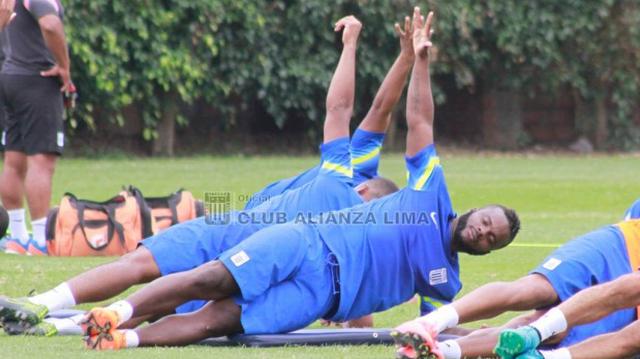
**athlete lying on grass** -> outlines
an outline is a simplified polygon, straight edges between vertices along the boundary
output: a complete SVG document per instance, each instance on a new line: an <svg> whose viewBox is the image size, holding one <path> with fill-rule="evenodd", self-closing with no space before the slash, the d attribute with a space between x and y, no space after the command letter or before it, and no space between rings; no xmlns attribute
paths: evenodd
<svg viewBox="0 0 640 359"><path fill-rule="evenodd" d="M389 115L399 98L412 63L407 63L407 35L401 34L402 54L393 66L374 100L374 105L356 133L358 151L374 151L364 157L352 169L349 139L349 124L352 113L355 88L355 48L361 25L356 21L341 21L336 31L345 27L345 45L327 95L324 143L321 147L321 162L312 178L304 178L279 186L285 193L272 197L248 211L234 212L227 214L228 224L209 223L208 218L201 218L175 226L160 234L145 240L138 249L114 262L101 266L79 275L51 290L35 297L16 299L0 299L0 319L8 332L47 335L54 335L59 330L79 332L78 319L41 321L48 311L72 307L77 304L105 300L121 293L133 285L149 282L161 276L191 269L216 258L223 252L261 229L278 222L304 218L326 211L345 208L397 191L397 187L391 181L376 176L382 133L369 131L385 131L389 122ZM176 309L179 314L198 309L204 302L186 304ZM136 318L126 326L134 326L149 318ZM360 179L356 183L353 177Z"/></svg>
<svg viewBox="0 0 640 359"><path fill-rule="evenodd" d="M428 51L431 44L429 37L432 14L425 21L416 7L413 18L413 43L416 54L407 101L407 133L406 163L409 174L407 187L389 196L344 210L324 213L308 224L285 223L263 229L214 260L193 270L174 274L157 279L126 299L106 308L95 308L86 316L87 347L95 349L119 349L127 347L165 345L186 345L206 338L234 334L282 333L301 328L320 318L336 321L350 320L403 303L417 293L445 301L451 300L461 288L457 252L461 251L480 255L503 247L512 241L519 228L519 222L514 212L500 206L490 206L455 217L442 171L433 143L433 101L430 88ZM116 328L131 318L163 314L192 299L202 299L210 301L198 311L182 315L169 315L147 326L125 331ZM349 221L362 214L365 223ZM356 19L345 18L347 30ZM337 223L327 218L342 218ZM343 39L351 36L345 31Z"/></svg>
<svg viewBox="0 0 640 359"><path fill-rule="evenodd" d="M637 311L636 307L640 305L640 273L636 272L623 276L613 281L585 289L549 311L539 319L527 326L514 330L507 330L502 332L496 350L504 358L559 359L572 359L595 358L603 359L636 357L640 352L640 323L636 320L617 332L599 335L585 341L568 347L550 351L544 350L540 351L536 350L539 344L553 336L565 333L572 328L597 321L619 310L632 308ZM630 225L640 227L639 221L634 221ZM640 228L635 231L640 234Z"/></svg>
<svg viewBox="0 0 640 359"><path fill-rule="evenodd" d="M636 251L629 252L629 248L640 248L640 227L637 220L630 220L601 228L568 242L549 255L544 262L524 277L512 282L497 282L484 285L458 300L427 315L405 323L396 328L396 336L402 349L407 343L420 355L404 357L426 358L430 352L448 359L466 357L491 356L502 328L492 328L480 329L460 339L436 343L431 339L444 330L460 324L493 317L508 311L522 311L542 308L532 313L518 317L506 324L504 328L513 328L530 323L544 314L549 307L565 301L580 290L600 283L604 283L630 273L638 265L630 258L636 258L640 253ZM636 311L629 309L616 312L593 323L574 328L563 336L554 338L558 346L569 346L596 335L616 331L636 320ZM640 213L640 201L636 201L625 214ZM510 358L503 350L498 352Z"/></svg>

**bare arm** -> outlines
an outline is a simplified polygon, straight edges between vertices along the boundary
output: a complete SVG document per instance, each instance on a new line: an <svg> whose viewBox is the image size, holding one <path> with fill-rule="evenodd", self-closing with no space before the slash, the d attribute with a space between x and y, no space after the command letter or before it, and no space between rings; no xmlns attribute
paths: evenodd
<svg viewBox="0 0 640 359"><path fill-rule="evenodd" d="M383 133L387 131L390 122L392 109L393 110L400 98L408 75L414 61L414 53L412 40L413 34L409 17L405 17L404 30L402 30L399 24L395 23L395 31L400 39L401 51L383 81L373 101L372 105L367 114L359 126L360 129L372 132Z"/></svg>
<svg viewBox="0 0 640 359"><path fill-rule="evenodd" d="M491 318L508 311L523 311L551 305L557 302L558 297L550 283L543 276L532 274L512 282L496 282L487 284L480 287L452 303L452 304L459 316L459 323L464 323L482 319Z"/></svg>
<svg viewBox="0 0 640 359"><path fill-rule="evenodd" d="M14 10L15 6L15 0L0 0L0 31L2 31L9 23L15 16Z"/></svg>
<svg viewBox="0 0 640 359"><path fill-rule="evenodd" d="M433 128L434 108L431 88L429 66L429 49L432 45L430 40L431 26L434 12L430 12L425 22L423 17L420 13L420 9L415 7L413 17L413 45L416 56L408 91L407 102L407 124L408 128L406 148L406 155L412 157L423 148L433 143Z"/></svg>
<svg viewBox="0 0 640 359"><path fill-rule="evenodd" d="M357 41L362 25L354 16L348 16L338 21L335 26L335 31L343 30L343 50L338 64L330 84L326 101L326 116L324 126L324 138L323 142L326 143L338 138L349 136L349 124L353 111L355 92L355 68Z"/></svg>
<svg viewBox="0 0 640 359"><path fill-rule="evenodd" d="M52 14L43 16L38 20L45 43L56 61L56 65L52 68L41 73L42 76L53 77L58 76L62 83L61 92L73 92L73 85L71 80L70 63L64 27L61 20L58 16Z"/></svg>
<svg viewBox="0 0 640 359"><path fill-rule="evenodd" d="M594 322L617 310L633 307L640 305L640 273L635 272L621 277L616 280L596 286L585 289L579 292L566 301L560 304L557 308L564 314L567 321L568 327Z"/></svg>

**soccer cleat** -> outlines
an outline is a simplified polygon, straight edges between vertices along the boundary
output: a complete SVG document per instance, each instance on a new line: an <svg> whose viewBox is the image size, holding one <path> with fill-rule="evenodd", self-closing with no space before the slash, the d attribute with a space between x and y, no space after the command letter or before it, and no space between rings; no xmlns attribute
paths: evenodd
<svg viewBox="0 0 640 359"><path fill-rule="evenodd" d="M519 355L514 358L518 359L544 359L544 357L542 353L540 351L536 350L530 350L526 352Z"/></svg>
<svg viewBox="0 0 640 359"><path fill-rule="evenodd" d="M42 246L39 246L37 242L35 240L31 240L28 245L27 253L28 255L37 256L46 256L48 255L48 251L46 243Z"/></svg>
<svg viewBox="0 0 640 359"><path fill-rule="evenodd" d="M42 322L35 325L31 325L18 322L4 322L3 325L5 333L9 335L16 335L39 336L50 337L58 334L58 330L53 324L46 322Z"/></svg>
<svg viewBox="0 0 640 359"><path fill-rule="evenodd" d="M117 350L126 348L126 337L124 331L117 330L113 330L108 333L102 333L95 335L91 336L87 336L84 338L85 342L85 345L87 349L103 351L101 350Z"/></svg>
<svg viewBox="0 0 640 359"><path fill-rule="evenodd" d="M411 321L401 325L390 333L397 347L396 357L400 359L442 359L444 358L433 338L436 336L435 330L415 321Z"/></svg>
<svg viewBox="0 0 640 359"><path fill-rule="evenodd" d="M19 240L15 238L11 238L6 241L5 248L5 253L10 254L26 255L28 253L29 245L31 241L30 240L25 244L24 244Z"/></svg>
<svg viewBox="0 0 640 359"><path fill-rule="evenodd" d="M89 339L100 334L108 334L116 330L119 324L119 316L116 311L104 308L93 308L85 317L81 322L82 330Z"/></svg>
<svg viewBox="0 0 640 359"><path fill-rule="evenodd" d="M12 238L8 235L3 236L5 237L0 238L0 251L5 251L7 242Z"/></svg>
<svg viewBox="0 0 640 359"><path fill-rule="evenodd" d="M0 297L0 322L17 322L24 325L33 326L41 322L48 313L48 308L43 305L33 303L26 298L16 298Z"/></svg>
<svg viewBox="0 0 640 359"><path fill-rule="evenodd" d="M493 352L503 358L514 358L520 355L533 350L540 344L540 336L537 330L530 326L527 326L516 329L509 329L503 330L500 334L498 342Z"/></svg>

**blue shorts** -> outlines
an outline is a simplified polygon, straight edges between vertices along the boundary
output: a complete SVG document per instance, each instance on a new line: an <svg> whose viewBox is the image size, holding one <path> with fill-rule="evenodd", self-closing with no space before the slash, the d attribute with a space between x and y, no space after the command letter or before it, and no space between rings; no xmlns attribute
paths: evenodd
<svg viewBox="0 0 640 359"><path fill-rule="evenodd" d="M170 227L164 231L141 242L152 254L163 276L174 273L189 270L215 259L224 251L231 248L268 225L261 223L244 223L236 221L226 224L216 224L207 221L206 217L202 217ZM236 217L238 212L230 212L232 222Z"/></svg>
<svg viewBox="0 0 640 359"><path fill-rule="evenodd" d="M273 226L260 231L219 257L237 282L241 293L235 300L242 308L241 321L245 334L257 334L284 333L305 327L326 314L332 307L336 290L334 280L332 263L335 259L313 226L287 223Z"/></svg>
<svg viewBox="0 0 640 359"><path fill-rule="evenodd" d="M530 273L541 274L549 281L561 301L566 300L584 288L610 281L631 272L625 239L619 229L614 226L607 226L572 240L556 250L540 265ZM559 346L568 346L582 341L593 336L619 330L636 319L636 309L632 308L615 312L600 320L590 324L573 327L562 341Z"/></svg>
<svg viewBox="0 0 640 359"><path fill-rule="evenodd" d="M173 226L158 234L144 240L140 243L150 251L163 276L174 273L190 270L200 265L217 258L220 252L212 244L214 232L218 226L206 223L205 218L201 217L196 219Z"/></svg>

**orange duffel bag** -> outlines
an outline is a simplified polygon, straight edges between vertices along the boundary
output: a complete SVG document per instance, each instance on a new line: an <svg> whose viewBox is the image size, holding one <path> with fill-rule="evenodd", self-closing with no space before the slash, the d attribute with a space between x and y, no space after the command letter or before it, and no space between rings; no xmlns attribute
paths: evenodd
<svg viewBox="0 0 640 359"><path fill-rule="evenodd" d="M135 249L141 240L152 235L155 231L155 222L152 215L141 194L137 189L131 187L111 199L101 202L79 199L67 192L61 200L60 206L51 210L47 219L47 244L49 256L109 256L122 255Z"/></svg>
<svg viewBox="0 0 640 359"><path fill-rule="evenodd" d="M157 230L160 231L164 230L171 226L199 217L204 216L204 206L203 202L195 199L191 192L181 189L165 197L153 197L145 198L146 203L150 207L152 215L157 225Z"/></svg>

